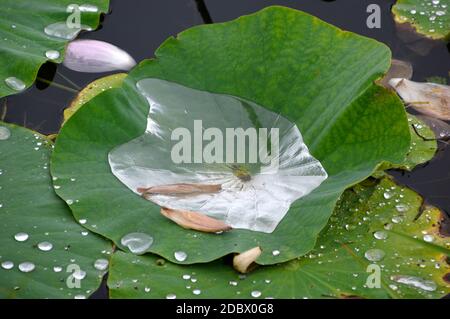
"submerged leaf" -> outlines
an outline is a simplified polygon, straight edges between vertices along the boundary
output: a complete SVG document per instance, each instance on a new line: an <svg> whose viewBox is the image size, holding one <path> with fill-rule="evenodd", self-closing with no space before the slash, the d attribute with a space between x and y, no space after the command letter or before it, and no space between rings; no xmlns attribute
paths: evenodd
<svg viewBox="0 0 450 319"><path fill-rule="evenodd" d="M216 233L229 230L232 228L230 226L219 220L212 218L200 213L184 210L175 210L163 207L161 209L161 214L170 219L176 223L184 228L196 230L209 233Z"/></svg>
<svg viewBox="0 0 450 319"><path fill-rule="evenodd" d="M394 78L389 81L389 84L393 87L406 103L419 112L437 118L445 120L450 120L450 87L445 85L430 83L421 83L408 80L406 79Z"/></svg>
<svg viewBox="0 0 450 319"><path fill-rule="evenodd" d="M122 70L128 71L136 65L135 61L128 53L114 45L107 42L95 40L86 40L76 40L69 43L66 49L66 55L64 59L63 64L68 68L75 71L91 73L108 72Z"/></svg>
<svg viewBox="0 0 450 319"><path fill-rule="evenodd" d="M380 84L386 88L390 88L389 81L393 78L402 78L411 79L411 78L413 74L413 70L412 66L410 62L398 60L396 59L392 59L391 61L391 65L386 75L380 80Z"/></svg>

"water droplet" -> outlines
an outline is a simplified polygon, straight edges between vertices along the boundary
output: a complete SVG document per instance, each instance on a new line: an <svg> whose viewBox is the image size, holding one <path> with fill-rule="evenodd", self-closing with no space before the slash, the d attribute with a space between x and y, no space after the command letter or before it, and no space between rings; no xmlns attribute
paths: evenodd
<svg viewBox="0 0 450 319"><path fill-rule="evenodd" d="M93 13L98 12L98 7L94 5L88 4L83 4L78 7L81 12L91 12Z"/></svg>
<svg viewBox="0 0 450 319"><path fill-rule="evenodd" d="M400 216L395 216L393 217L392 217L391 221L396 224L398 224L402 222L403 220L404 219Z"/></svg>
<svg viewBox="0 0 450 319"><path fill-rule="evenodd" d="M261 292L257 290L255 290L251 292L251 296L255 298L257 298L261 296Z"/></svg>
<svg viewBox="0 0 450 319"><path fill-rule="evenodd" d="M413 10L410 11L411 14L416 14L417 11L413 9Z"/></svg>
<svg viewBox="0 0 450 319"><path fill-rule="evenodd" d="M45 52L45 56L49 59L51 60L55 60L59 58L60 57L60 53L56 50L49 50Z"/></svg>
<svg viewBox="0 0 450 319"><path fill-rule="evenodd" d="M384 192L383 197L386 199L390 199L392 196L392 194L388 192Z"/></svg>
<svg viewBox="0 0 450 319"><path fill-rule="evenodd" d="M86 296L84 295L78 294L80 295L76 295L75 294L74 299L86 299Z"/></svg>
<svg viewBox="0 0 450 319"><path fill-rule="evenodd" d="M0 127L0 140L7 140L11 135L10 131L7 127L1 126Z"/></svg>
<svg viewBox="0 0 450 319"><path fill-rule="evenodd" d="M168 294L166 297L166 299L176 299L176 295L174 294Z"/></svg>
<svg viewBox="0 0 450 319"><path fill-rule="evenodd" d="M192 291L194 295L200 295L201 294L201 290L199 289L195 289Z"/></svg>
<svg viewBox="0 0 450 319"><path fill-rule="evenodd" d="M58 266L54 266L53 269L53 271L57 273L62 271L62 267Z"/></svg>
<svg viewBox="0 0 450 319"><path fill-rule="evenodd" d="M392 280L396 282L417 288L427 291L434 291L438 288L435 282L421 278L413 276L407 276L399 275L397 276L392 276L391 279Z"/></svg>
<svg viewBox="0 0 450 319"><path fill-rule="evenodd" d="M14 263L11 261L5 261L1 263L1 267L4 269L9 270L13 268L14 267Z"/></svg>
<svg viewBox="0 0 450 319"><path fill-rule="evenodd" d="M238 282L236 281L229 281L229 284L232 286L237 286L238 284Z"/></svg>
<svg viewBox="0 0 450 319"><path fill-rule="evenodd" d="M408 210L408 206L403 204L399 204L395 206L396 210L401 213L406 212Z"/></svg>
<svg viewBox="0 0 450 319"><path fill-rule="evenodd" d="M432 242L434 241L434 237L431 235L427 234L423 236L423 240L426 242Z"/></svg>
<svg viewBox="0 0 450 319"><path fill-rule="evenodd" d="M151 288L149 287L145 287L144 290L146 293L150 292Z"/></svg>
<svg viewBox="0 0 450 319"><path fill-rule="evenodd" d="M375 238L380 240L384 240L388 238L388 233L385 231L377 231L373 234Z"/></svg>
<svg viewBox="0 0 450 319"><path fill-rule="evenodd" d="M272 253L273 256L278 256L280 253L280 251L278 250L273 250Z"/></svg>
<svg viewBox="0 0 450 319"><path fill-rule="evenodd" d="M181 277L185 280L188 280L192 277L190 275L186 274Z"/></svg>
<svg viewBox="0 0 450 319"><path fill-rule="evenodd" d="M25 83L21 80L15 77L9 77L5 79L5 82L7 86L16 91L23 91L26 87Z"/></svg>
<svg viewBox="0 0 450 319"><path fill-rule="evenodd" d="M182 262L186 260L187 258L187 254L183 251L178 251L174 253L174 256L176 260Z"/></svg>
<svg viewBox="0 0 450 319"><path fill-rule="evenodd" d="M53 248L53 244L49 242L46 241L38 243L37 247L42 251L49 251Z"/></svg>
<svg viewBox="0 0 450 319"><path fill-rule="evenodd" d="M74 201L72 199L68 199L67 201L66 199L66 203L69 205L72 205Z"/></svg>
<svg viewBox="0 0 450 319"><path fill-rule="evenodd" d="M440 0L432 0L432 3L436 5L438 5L440 2Z"/></svg>
<svg viewBox="0 0 450 319"><path fill-rule="evenodd" d="M44 28L44 32L49 36L62 39L69 40L73 40L78 34L81 30L88 30L88 31L92 30L89 26L83 25L79 26L81 28L71 27L65 22L58 22L49 25Z"/></svg>
<svg viewBox="0 0 450 319"><path fill-rule="evenodd" d="M109 264L109 261L106 259L97 259L94 264L94 268L98 270L103 271L107 269Z"/></svg>
<svg viewBox="0 0 450 319"><path fill-rule="evenodd" d="M86 236L90 233L87 231L82 231L81 234L82 236Z"/></svg>
<svg viewBox="0 0 450 319"><path fill-rule="evenodd" d="M399 289L398 288L396 285L392 284L391 285L390 283L389 288L395 291Z"/></svg>
<svg viewBox="0 0 450 319"><path fill-rule="evenodd" d="M144 233L140 233L134 232L136 233L131 233L124 236L121 240L121 244L124 246L128 247L131 253L136 254L142 254L146 252L151 246L153 242L153 237L150 236Z"/></svg>
<svg viewBox="0 0 450 319"><path fill-rule="evenodd" d="M436 15L438 16L442 16L446 14L445 13L444 11L436 11Z"/></svg>
<svg viewBox="0 0 450 319"><path fill-rule="evenodd" d="M80 218L79 223L83 225L84 224L86 224L87 220L88 219L81 219Z"/></svg>
<svg viewBox="0 0 450 319"><path fill-rule="evenodd" d="M23 242L27 240L29 237L30 236L26 233L24 232L20 232L14 235L15 240L19 242Z"/></svg>
<svg viewBox="0 0 450 319"><path fill-rule="evenodd" d="M82 270L78 270L74 271L72 275L73 277L74 278L78 280L83 280L86 276L86 272Z"/></svg>
<svg viewBox="0 0 450 319"><path fill-rule="evenodd" d="M30 262L23 262L18 265L19 271L27 273L32 271L36 268L35 267L34 263Z"/></svg>
<svg viewBox="0 0 450 319"><path fill-rule="evenodd" d="M379 261L383 259L385 255L385 252L379 249L370 249L365 252L365 258L370 261L375 261L373 262Z"/></svg>

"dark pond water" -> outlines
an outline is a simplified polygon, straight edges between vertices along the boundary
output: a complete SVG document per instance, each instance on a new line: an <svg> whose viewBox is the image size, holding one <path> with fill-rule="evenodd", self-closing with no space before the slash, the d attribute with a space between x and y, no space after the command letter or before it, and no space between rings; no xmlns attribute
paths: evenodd
<svg viewBox="0 0 450 319"><path fill-rule="evenodd" d="M306 11L340 28L379 40L390 47L395 58L411 62L414 68L413 80L422 81L431 76L440 76L448 79L450 64L449 48L444 42L425 40L416 36L409 30L396 26L389 11L395 0L337 0L333 1L315 0L197 0L171 0L159 1L137 0L111 0L111 13L105 16L101 28L95 32L85 33L79 37L108 41L126 50L138 61L152 57L155 50L165 39L195 25L206 23L227 21L256 11L270 5L281 5ZM58 132L64 109L75 96L74 92L53 86L47 86L40 82L22 94L2 99L0 105L5 115L4 121L20 124L46 134ZM445 211L450 212L450 148L441 147L436 157L430 162L409 173L391 172L401 184L405 184L421 193L428 202L439 207ZM60 65L47 64L42 68L39 76L63 85L72 89L81 88L97 78L107 74L89 74L73 72ZM366 25L367 5L377 3L382 9L381 29L369 29ZM107 298L107 290L105 284L91 297L96 298Z"/></svg>

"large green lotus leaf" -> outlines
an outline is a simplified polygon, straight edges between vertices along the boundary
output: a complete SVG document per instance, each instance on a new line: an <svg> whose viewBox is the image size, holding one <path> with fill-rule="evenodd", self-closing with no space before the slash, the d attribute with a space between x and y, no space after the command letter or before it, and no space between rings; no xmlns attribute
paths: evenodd
<svg viewBox="0 0 450 319"><path fill-rule="evenodd" d="M402 103L395 94L372 83L388 69L390 62L390 50L379 42L340 30L308 14L283 7L269 7L257 13L226 23L195 27L182 33L176 38L169 38L156 52L157 59L144 61L134 69L126 79L122 88L111 89L95 97L74 114L61 130L52 159L52 175L58 178L58 193L63 199L72 201L71 209L77 219L87 218L98 227L90 229L112 239L120 248L128 250L121 243L122 236L135 232L146 233L155 239L149 250L177 263L173 253L180 251L188 253L184 263L207 262L233 252L241 252L260 245L264 252L256 262L260 264L274 264L303 255L313 248L318 234L327 223L337 200L345 189L369 176L381 161L400 163L404 158L409 146L410 138L406 116ZM185 230L160 215L159 208L130 191L112 175L107 156L111 150L142 135L146 128L149 105L136 88L136 83L147 78L157 78L181 84L198 90L232 95L258 104L296 124L312 154L325 168L329 177L310 194L293 203L289 211L272 234L243 230L234 230L220 234L208 234ZM279 250L281 254L273 255L273 250ZM76 178L77 183L71 183L70 178Z"/></svg>
<svg viewBox="0 0 450 319"><path fill-rule="evenodd" d="M397 22L402 23L410 23L415 29L419 33L433 39L449 39L450 33L450 15L449 10L450 0L397 0L396 4L393 6L392 11Z"/></svg>
<svg viewBox="0 0 450 319"><path fill-rule="evenodd" d="M339 202L330 222L321 234L314 250L307 255L296 260L274 266L263 266L244 276L235 272L229 264L221 260L209 264L184 266L166 262L153 256L137 256L117 251L112 258L108 283L111 298L163 298L175 296L179 298L331 298L438 298L450 293L449 273L450 268L447 257L450 253L450 238L439 235L439 230L442 212L430 206L421 212L422 198L410 189L401 187L387 178L380 181L368 180L346 191ZM377 287L376 273L380 274L380 285Z"/></svg>
<svg viewBox="0 0 450 319"><path fill-rule="evenodd" d="M67 206L54 192L48 167L52 143L42 136L27 129L0 122L0 243L0 298L70 298L87 296L98 288L106 269L94 265L97 259L108 260L112 250L111 244L85 229L75 222ZM83 272L87 273L78 286L69 276L83 277ZM75 288L69 288L67 282L75 284ZM19 269L30 271L25 273Z"/></svg>
<svg viewBox="0 0 450 319"><path fill-rule="evenodd" d="M59 63L64 59L65 47L72 32L75 37L78 30L93 30L98 27L100 14L108 11L109 0L91 0L87 1L73 0L1 0L0 5L0 97L17 93L30 86L35 80L40 66L48 60ZM71 22L79 22L69 16L75 11L73 5L78 5L80 16L80 28ZM60 23L58 31L72 31L60 33L60 37L50 36L56 23ZM69 29L60 27L65 25L67 19L69 19ZM67 35L65 39L62 35Z"/></svg>

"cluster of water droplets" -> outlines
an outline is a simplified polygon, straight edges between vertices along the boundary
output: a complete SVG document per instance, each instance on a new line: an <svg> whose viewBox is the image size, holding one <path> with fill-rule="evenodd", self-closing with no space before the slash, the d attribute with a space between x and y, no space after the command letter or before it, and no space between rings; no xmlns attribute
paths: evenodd
<svg viewBox="0 0 450 319"><path fill-rule="evenodd" d="M426 0L421 2L415 6L411 6L408 13L410 18L413 22L417 21L421 19L428 19L432 26L432 27L424 31L431 33L435 33L439 30L446 31L445 28L447 28L446 20L448 20L447 13L448 15L448 5L445 1L437 0ZM401 16L400 18L402 21L406 21L409 19L405 16Z"/></svg>

